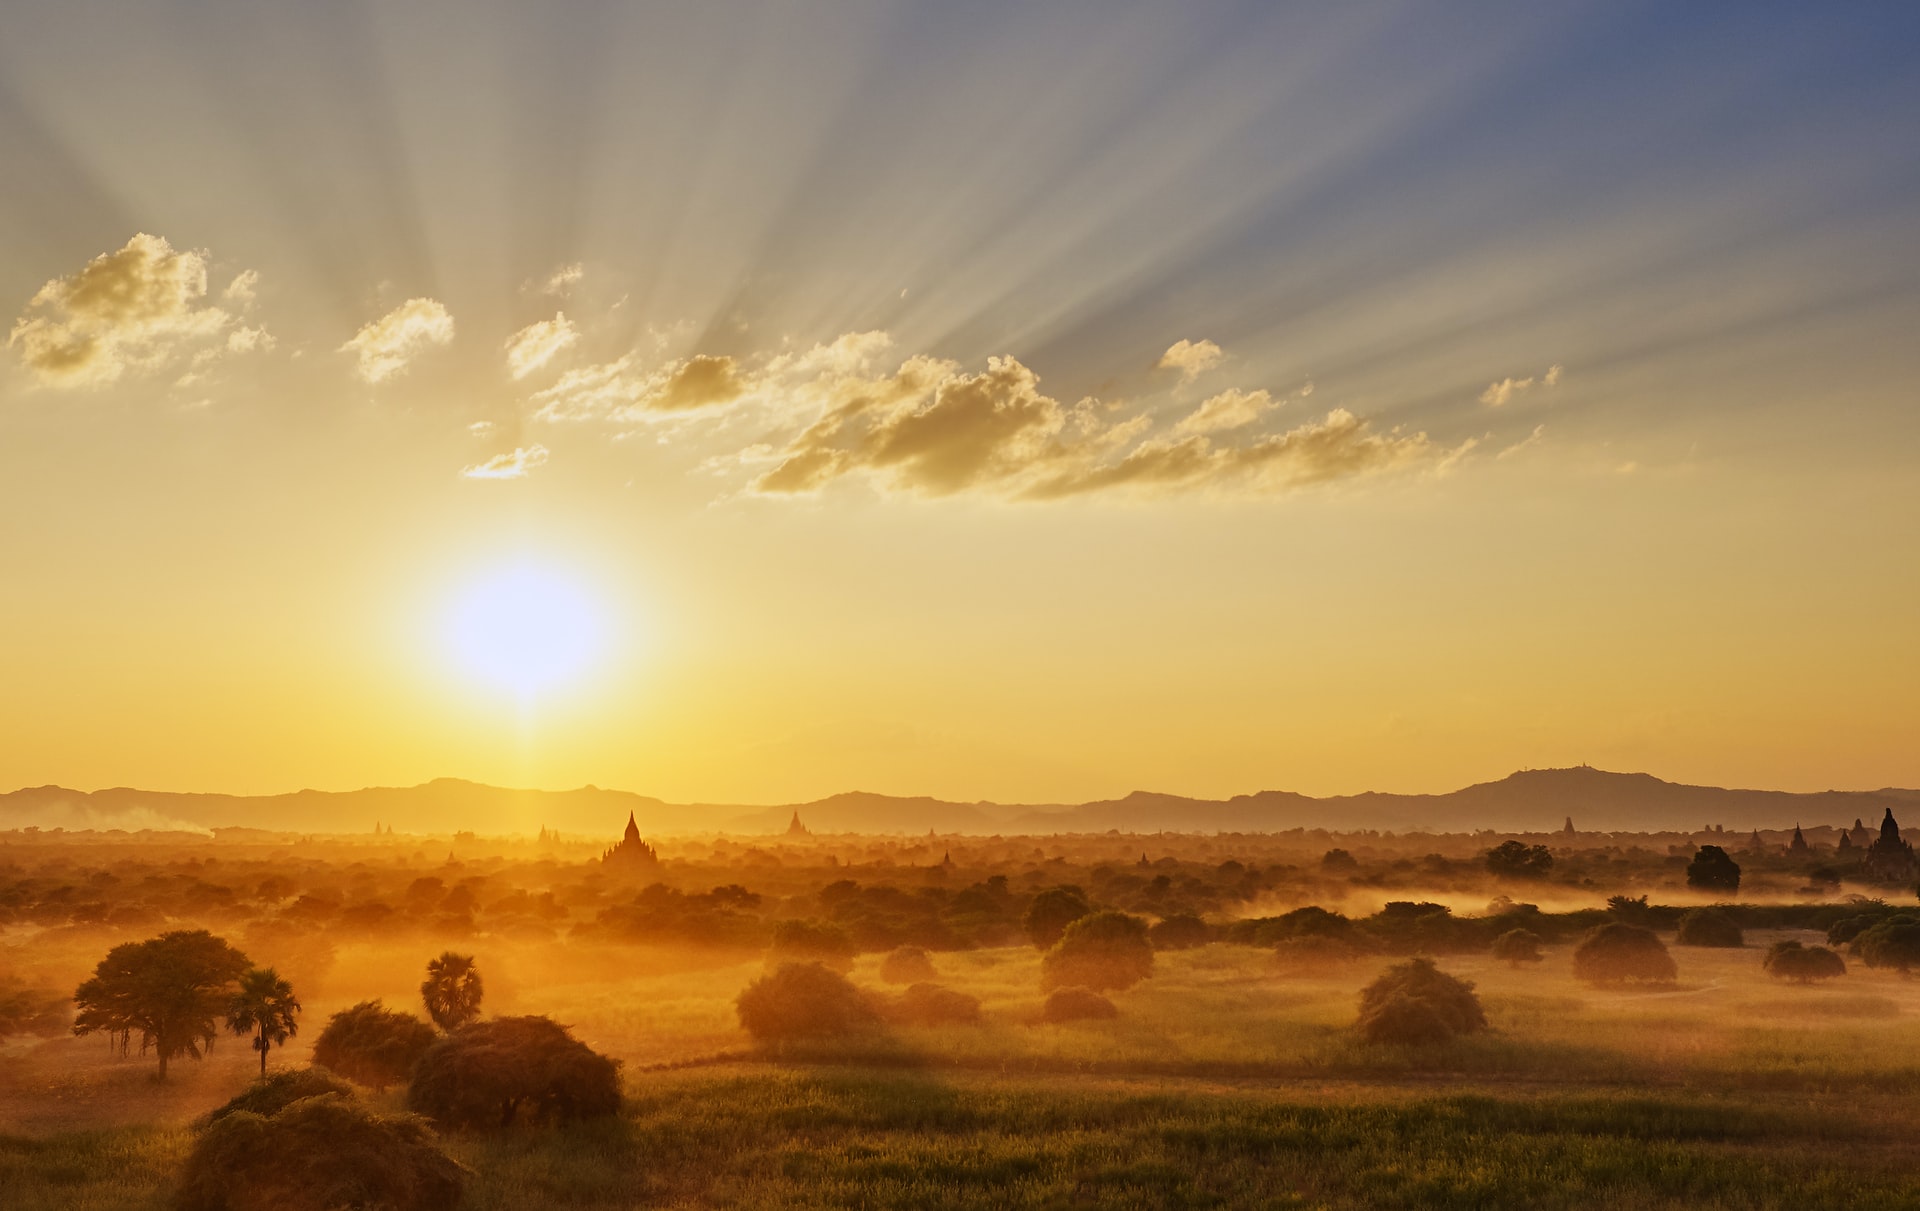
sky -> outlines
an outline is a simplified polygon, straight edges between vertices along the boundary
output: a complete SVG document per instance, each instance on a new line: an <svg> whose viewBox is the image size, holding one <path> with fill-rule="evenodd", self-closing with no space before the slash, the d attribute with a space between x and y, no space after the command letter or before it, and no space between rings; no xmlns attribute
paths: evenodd
<svg viewBox="0 0 1920 1211"><path fill-rule="evenodd" d="M1157 791L1442 791L1523 768L1589 763L1687 781L1800 790L1920 785L1920 73L1920 8L1770 4L551 4L10 1L0 13L0 279L0 784L270 792L466 778L514 786L615 786L678 801L783 802L854 790L1045 803Z"/></svg>

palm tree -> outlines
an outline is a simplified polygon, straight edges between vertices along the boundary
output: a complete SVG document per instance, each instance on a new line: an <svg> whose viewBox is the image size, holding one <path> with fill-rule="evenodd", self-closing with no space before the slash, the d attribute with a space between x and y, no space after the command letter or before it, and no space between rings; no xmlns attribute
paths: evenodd
<svg viewBox="0 0 1920 1211"><path fill-rule="evenodd" d="M252 1047L260 1053L260 1075L264 1076L267 1056L271 1047L282 1044L297 1031L296 1017L301 1008L289 982L279 976L273 968L253 968L240 975L238 992L232 999L226 1013L228 1028L237 1035L255 1034Z"/></svg>
<svg viewBox="0 0 1920 1211"><path fill-rule="evenodd" d="M428 1013L435 1023L449 1033L477 1017L483 994L483 985L473 957L447 951L427 965L427 978L420 987Z"/></svg>

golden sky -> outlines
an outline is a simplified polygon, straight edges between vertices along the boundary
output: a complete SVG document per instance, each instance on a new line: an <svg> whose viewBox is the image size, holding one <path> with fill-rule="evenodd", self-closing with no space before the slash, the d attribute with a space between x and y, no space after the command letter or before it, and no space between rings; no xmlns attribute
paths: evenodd
<svg viewBox="0 0 1920 1211"><path fill-rule="evenodd" d="M464 777L509 785L610 785L681 801L782 801L855 789L1042 802L1128 792L1446 790L1522 767L1590 763L1692 781L1802 789L1920 785L1920 466L1918 88L1901 63L1905 13L1825 20L1634 13L1615 6L1310 6L615 6L19 3L0 15L0 295L9 321L0 402L0 783L275 792Z"/></svg>

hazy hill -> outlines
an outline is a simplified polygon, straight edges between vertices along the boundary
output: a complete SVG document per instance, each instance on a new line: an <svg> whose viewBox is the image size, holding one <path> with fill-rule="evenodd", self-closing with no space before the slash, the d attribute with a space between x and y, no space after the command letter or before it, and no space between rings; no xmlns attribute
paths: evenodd
<svg viewBox="0 0 1920 1211"><path fill-rule="evenodd" d="M253 796L112 789L87 793L47 785L0 795L0 828L110 829L242 827L314 833L369 833L378 822L415 833L531 833L545 826L574 834L615 836L631 811L649 834L724 832L765 835L783 832L795 811L813 832L1013 834L1066 832L1279 831L1296 828L1456 831L1552 831L1570 816L1582 831L1689 830L1716 823L1734 831L1822 824L1850 825L1856 817L1875 825L1887 807L1920 815L1920 790L1800 793L1679 785L1642 773L1619 773L1581 768L1525 771L1444 794L1418 795L1375 793L1320 798L1273 790L1215 801L1140 790L1123 798L1072 805L973 804L854 791L804 803L769 806L674 804L629 792L588 787L565 791L521 790L445 778L413 787Z"/></svg>

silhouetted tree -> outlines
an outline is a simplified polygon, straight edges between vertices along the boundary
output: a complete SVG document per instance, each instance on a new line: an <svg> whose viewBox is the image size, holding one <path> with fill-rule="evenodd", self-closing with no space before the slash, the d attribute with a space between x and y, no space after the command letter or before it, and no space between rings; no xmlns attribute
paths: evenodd
<svg viewBox="0 0 1920 1211"><path fill-rule="evenodd" d="M478 1016L484 993L483 982L473 957L447 951L427 965L427 978L419 988L430 1018L445 1031L451 1032L472 1021Z"/></svg>
<svg viewBox="0 0 1920 1211"><path fill-rule="evenodd" d="M1089 914L1091 909L1081 889L1073 886L1058 886L1041 891L1030 904L1023 923L1028 936L1036 948L1043 951L1051 949L1061 938L1068 926Z"/></svg>
<svg viewBox="0 0 1920 1211"><path fill-rule="evenodd" d="M1486 869L1497 878L1544 879L1550 872L1554 861L1550 851L1543 845L1529 846L1517 840L1510 839L1487 852L1484 859Z"/></svg>
<svg viewBox="0 0 1920 1211"><path fill-rule="evenodd" d="M1195 948L1208 944L1212 939L1212 930L1202 918L1192 914L1176 914L1154 923L1149 929L1149 939L1155 950L1178 950Z"/></svg>
<svg viewBox="0 0 1920 1211"><path fill-rule="evenodd" d="M1573 966L1576 977L1594 984L1614 984L1630 982L1668 983L1677 977L1677 968L1666 947L1652 930L1622 922L1609 922L1590 931L1573 951Z"/></svg>
<svg viewBox="0 0 1920 1211"><path fill-rule="evenodd" d="M741 1025L758 1041L779 1043L797 1039L837 1036L873 1027L879 1018L869 1000L843 975L820 963L787 963L749 984L736 999L736 1009Z"/></svg>
<svg viewBox="0 0 1920 1211"><path fill-rule="evenodd" d="M931 983L915 983L884 1007L883 1014L890 1021L905 1025L932 1026L955 1024L962 1025L978 1024L981 1019L981 1004L977 997Z"/></svg>
<svg viewBox="0 0 1920 1211"><path fill-rule="evenodd" d="M1328 873L1345 873L1358 870L1359 863L1350 852L1342 848L1334 848L1327 851L1321 859L1321 868Z"/></svg>
<svg viewBox="0 0 1920 1211"><path fill-rule="evenodd" d="M1494 959L1506 962L1516 969L1524 963L1536 963L1542 961L1539 936L1527 929L1514 929L1502 934L1494 940L1490 952Z"/></svg>
<svg viewBox="0 0 1920 1211"><path fill-rule="evenodd" d="M1678 923L1676 938L1678 944L1687 946L1717 948L1735 948L1744 946L1744 935L1740 926L1722 910L1711 908L1697 908L1684 913Z"/></svg>
<svg viewBox="0 0 1920 1211"><path fill-rule="evenodd" d="M1688 886L1701 890L1717 892L1736 892L1740 884L1741 868L1721 846L1703 844L1685 869Z"/></svg>
<svg viewBox="0 0 1920 1211"><path fill-rule="evenodd" d="M497 1018L468 1025L439 1040L420 1058L408 1087L408 1106L446 1127L509 1127L516 1122L561 1123L616 1114L621 1103L617 1061L599 1054L571 1036L566 1028L541 1015Z"/></svg>
<svg viewBox="0 0 1920 1211"><path fill-rule="evenodd" d="M1837 977L1846 974L1846 964L1837 953L1824 946L1805 947L1798 941L1787 940L1772 944L1763 960L1763 968L1774 977L1804 984Z"/></svg>
<svg viewBox="0 0 1920 1211"><path fill-rule="evenodd" d="M294 1102L303 1098L335 1093L352 1098L353 1088L321 1067L310 1067L279 1071L255 1080L244 1091L207 1115L207 1121L216 1122L229 1115L243 1112L269 1118Z"/></svg>
<svg viewBox="0 0 1920 1211"><path fill-rule="evenodd" d="M1920 920L1902 915L1886 919L1859 934L1852 942L1852 951L1871 968L1893 968L1903 976L1910 975L1913 967L1920 964Z"/></svg>
<svg viewBox="0 0 1920 1211"><path fill-rule="evenodd" d="M1079 986L1099 991L1128 988L1151 975L1155 959L1144 920L1123 913L1107 911L1089 915L1071 923L1042 961L1042 990Z"/></svg>
<svg viewBox="0 0 1920 1211"><path fill-rule="evenodd" d="M1360 1016L1355 1026L1368 1042L1410 1045L1429 1045L1448 1041L1459 1035L1487 1029L1484 1013L1471 983L1439 971L1430 958L1416 958L1391 967L1361 992Z"/></svg>
<svg viewBox="0 0 1920 1211"><path fill-rule="evenodd" d="M1608 897L1607 908L1610 914L1617 920L1627 924L1642 925L1646 924L1652 915L1648 896L1644 894L1636 897L1630 897L1623 894L1619 894Z"/></svg>
<svg viewBox="0 0 1920 1211"><path fill-rule="evenodd" d="M226 1013L229 1029L237 1035L253 1034L252 1047L260 1054L260 1075L265 1076L267 1054L272 1046L281 1045L297 1032L297 1017L301 1008L291 985L272 968L253 968L241 973L238 990L229 1003Z"/></svg>
<svg viewBox="0 0 1920 1211"><path fill-rule="evenodd" d="M363 1001L334 1015L314 1043L314 1061L359 1083L380 1090L407 1080L420 1057L438 1038L433 1026L411 1014L386 1009L379 1000Z"/></svg>
<svg viewBox="0 0 1920 1211"><path fill-rule="evenodd" d="M833 923L793 919L777 921L773 927L771 946L766 961L770 968L785 962L819 962L843 973L851 972L858 949L846 930Z"/></svg>
<svg viewBox="0 0 1920 1211"><path fill-rule="evenodd" d="M205 930L170 932L143 942L114 946L73 996L78 1012L72 1029L76 1035L103 1032L120 1037L123 1053L129 1036L138 1032L144 1048L152 1046L158 1058L158 1076L164 1081L170 1060L182 1055L197 1059L218 1033L216 1019L227 1009L234 982L250 965L245 955Z"/></svg>

